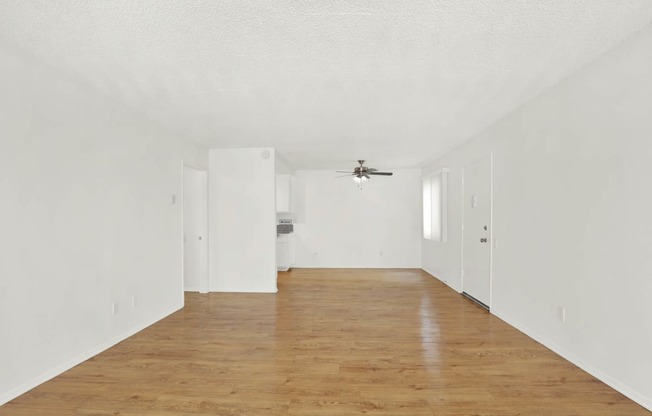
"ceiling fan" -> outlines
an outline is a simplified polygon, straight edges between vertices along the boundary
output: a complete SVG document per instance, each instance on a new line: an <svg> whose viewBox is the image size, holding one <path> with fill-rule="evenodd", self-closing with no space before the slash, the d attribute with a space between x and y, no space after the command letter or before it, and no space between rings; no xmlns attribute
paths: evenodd
<svg viewBox="0 0 652 416"><path fill-rule="evenodd" d="M392 176L394 174L391 172L380 172L375 168L365 167L364 164L365 160L357 160L360 166L356 166L353 170L353 172L345 171L335 171L341 173L347 173L347 175L343 175L339 177L352 176L354 181L359 184L367 181L370 179L370 175L388 176Z"/></svg>

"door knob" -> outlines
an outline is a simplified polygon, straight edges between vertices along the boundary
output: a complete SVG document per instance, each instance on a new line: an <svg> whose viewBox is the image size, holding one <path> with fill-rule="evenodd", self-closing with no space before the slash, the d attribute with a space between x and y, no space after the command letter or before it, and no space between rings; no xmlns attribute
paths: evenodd
<svg viewBox="0 0 652 416"><path fill-rule="evenodd" d="M480 241L481 243L485 243L487 242L487 238L481 238Z"/></svg>

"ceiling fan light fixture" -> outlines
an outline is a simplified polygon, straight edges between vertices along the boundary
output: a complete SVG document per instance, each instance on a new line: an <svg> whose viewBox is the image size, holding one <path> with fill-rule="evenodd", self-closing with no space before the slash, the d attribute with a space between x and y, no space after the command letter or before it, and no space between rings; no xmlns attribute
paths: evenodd
<svg viewBox="0 0 652 416"><path fill-rule="evenodd" d="M357 184L360 189L362 189L362 184L369 181L371 177L370 175L391 176L394 174L391 172L382 172L375 168L369 167L364 166L365 160L358 160L359 166L354 167L353 172L347 171L335 171L338 173L347 173L339 177L352 175L353 181Z"/></svg>

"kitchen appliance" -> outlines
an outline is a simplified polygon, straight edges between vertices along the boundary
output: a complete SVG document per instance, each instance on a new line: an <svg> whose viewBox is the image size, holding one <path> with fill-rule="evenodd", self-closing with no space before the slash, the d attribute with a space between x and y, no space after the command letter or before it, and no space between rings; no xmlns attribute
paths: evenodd
<svg viewBox="0 0 652 416"><path fill-rule="evenodd" d="M293 232L293 226L292 219L280 219L278 220L277 229L277 235L285 234L289 234Z"/></svg>

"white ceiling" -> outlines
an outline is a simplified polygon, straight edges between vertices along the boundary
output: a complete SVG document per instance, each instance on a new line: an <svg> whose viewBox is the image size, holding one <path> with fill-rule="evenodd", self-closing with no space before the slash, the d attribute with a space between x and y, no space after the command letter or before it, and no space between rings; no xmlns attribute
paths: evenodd
<svg viewBox="0 0 652 416"><path fill-rule="evenodd" d="M49 1L3 0L0 4L0 39L33 55L46 64L79 79L186 137L212 147L275 146L296 168L349 168L360 157L379 168L417 167L456 146L652 21L652 0L485 0L465 1L443 0L323 0L213 1L107 0Z"/></svg>

